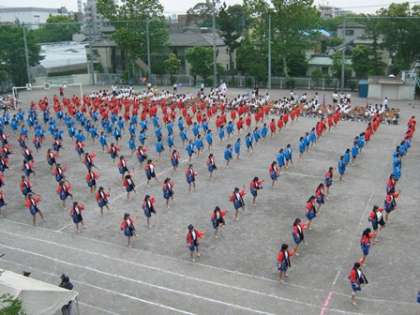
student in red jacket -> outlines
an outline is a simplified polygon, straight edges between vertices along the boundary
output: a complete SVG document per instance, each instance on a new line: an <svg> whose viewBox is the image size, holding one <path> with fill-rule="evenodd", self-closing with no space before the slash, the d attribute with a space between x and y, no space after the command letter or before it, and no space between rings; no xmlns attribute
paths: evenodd
<svg viewBox="0 0 420 315"><path fill-rule="evenodd" d="M259 190L263 188L263 180L261 180L257 177L254 177L252 181L250 183L250 193L251 193L253 197L253 201L252 202L254 206L256 203L256 198Z"/></svg>
<svg viewBox="0 0 420 315"><path fill-rule="evenodd" d="M195 256L200 258L199 245L199 239L203 237L204 233L194 228L192 224L191 223L188 227L188 231L186 237L186 242L188 247L190 251L190 256L192 260L192 262L195 262Z"/></svg>
<svg viewBox="0 0 420 315"><path fill-rule="evenodd" d="M351 299L353 305L356 305L356 293L360 291L361 291L361 285L364 284L368 284L368 281L366 277L361 269L361 267L360 263L356 262L353 267L348 277L350 281L352 290L352 294Z"/></svg>
<svg viewBox="0 0 420 315"><path fill-rule="evenodd" d="M125 175L125 174L129 173L127 162L124 156L122 155L121 155L117 164L120 175L121 173L121 178L123 179Z"/></svg>
<svg viewBox="0 0 420 315"><path fill-rule="evenodd" d="M43 221L45 220L42 212L39 207L39 202L40 204L41 199L39 195L36 195L31 192L26 195L25 206L25 207L29 209L32 216L32 220L34 227L36 224L36 214L40 214L39 215Z"/></svg>
<svg viewBox="0 0 420 315"><path fill-rule="evenodd" d="M225 226L225 222L224 218L227 212L227 210L221 210L220 207L216 206L211 216L211 220L213 227L215 230L215 235L214 233L215 238L218 238L218 234L219 228L223 228Z"/></svg>
<svg viewBox="0 0 420 315"><path fill-rule="evenodd" d="M276 132L276 123L274 117L270 122L269 126L270 130L270 137L272 138L273 136Z"/></svg>
<svg viewBox="0 0 420 315"><path fill-rule="evenodd" d="M133 192L135 193L135 184L131 175L132 174L126 174L123 181L123 186L125 187L127 194L127 199L128 201L130 197L130 193Z"/></svg>
<svg viewBox="0 0 420 315"><path fill-rule="evenodd" d="M280 168L278 166L276 161L274 161L270 164L269 169L269 173L270 177L272 180L272 187L274 187L274 186L277 181L280 174Z"/></svg>
<svg viewBox="0 0 420 315"><path fill-rule="evenodd" d="M63 204L63 207L65 207L65 203L67 198L70 197L73 199L73 196L71 192L72 188L70 183L69 182L65 180L61 180L58 185L56 191L58 193L59 197Z"/></svg>
<svg viewBox="0 0 420 315"><path fill-rule="evenodd" d="M371 210L369 214L368 221L370 221L371 222L373 231L377 234L380 232L385 225L384 216L384 209L382 208L380 208L376 205L375 204L372 210Z"/></svg>
<svg viewBox="0 0 420 315"><path fill-rule="evenodd" d="M195 179L196 181L197 172L193 169L193 165L191 164L189 164L185 172L186 180L189 186L189 191L190 193L193 187L194 192L196 190L196 186Z"/></svg>
<svg viewBox="0 0 420 315"><path fill-rule="evenodd" d="M360 258L359 262L362 266L364 264L369 253L371 245L374 244L374 239L377 233L373 232L372 232L370 228L366 228L363 232L360 240L360 244L363 256Z"/></svg>
<svg viewBox="0 0 420 315"><path fill-rule="evenodd" d="M311 228L312 220L316 217L317 213L315 205L315 200L316 200L315 196L312 195L308 200L306 204L306 216L308 220L307 227L310 231Z"/></svg>
<svg viewBox="0 0 420 315"><path fill-rule="evenodd" d="M235 213L234 217L235 221L238 220L239 213L239 209L245 210L245 204L244 197L246 193L245 194L245 189L244 187L241 191L238 187L235 187L233 193L230 195L229 200L233 203L235 211Z"/></svg>
<svg viewBox="0 0 420 315"><path fill-rule="evenodd" d="M130 214L126 213L125 213L122 221L120 225L120 228L121 230L127 238L127 246L130 247L131 245L131 240L136 234L136 230L134 225L134 221L131 219Z"/></svg>
<svg viewBox="0 0 420 315"><path fill-rule="evenodd" d="M101 215L102 217L103 215L103 209L105 206L108 210L110 209L108 204L109 202L110 193L109 192L105 192L104 188L101 186L100 186L96 194L96 200L100 209Z"/></svg>
<svg viewBox="0 0 420 315"><path fill-rule="evenodd" d="M299 247L302 242L304 242L304 230L306 229L306 225L303 223L302 223L300 218L296 218L293 224L292 229L292 233L293 239L295 243L295 247L293 249L294 254L297 256L299 255L298 252Z"/></svg>
<svg viewBox="0 0 420 315"><path fill-rule="evenodd" d="M318 205L317 211L319 212L319 211L321 207L325 202L325 185L322 183L320 183L316 189L315 193L316 201L316 202Z"/></svg>
<svg viewBox="0 0 420 315"><path fill-rule="evenodd" d="M147 228L150 228L150 219L152 215L152 214L156 214L155 205L154 207L155 202L155 198L154 197L149 195L145 195L145 196L142 207L146 218L147 224Z"/></svg>
<svg viewBox="0 0 420 315"><path fill-rule="evenodd" d="M69 213L75 225L76 231L78 233L80 232L79 225L80 223L83 227L84 226L82 212L85 208L84 205L76 201L75 201L69 211Z"/></svg>
<svg viewBox="0 0 420 315"><path fill-rule="evenodd" d="M290 259L294 254L294 252L288 250L288 245L286 244L282 244L281 248L277 256L277 265L279 273L279 278L280 282L283 278L287 278L287 271L290 266L291 266Z"/></svg>
<svg viewBox="0 0 420 315"><path fill-rule="evenodd" d="M324 178L324 182L326 189L326 195L330 194L329 193L329 190L333 183L333 176L334 176L333 172L334 168L333 167L329 167L328 171L325 173Z"/></svg>
<svg viewBox="0 0 420 315"><path fill-rule="evenodd" d="M0 190L0 216L2 213L2 208L6 206L8 204L5 201L5 196L4 192ZM6 216L5 212L4 214L3 212L3 216Z"/></svg>
<svg viewBox="0 0 420 315"><path fill-rule="evenodd" d="M99 176L96 172L91 169L87 172L85 179L86 179L86 182L89 188L91 193L94 193L96 190L96 181L99 177Z"/></svg>

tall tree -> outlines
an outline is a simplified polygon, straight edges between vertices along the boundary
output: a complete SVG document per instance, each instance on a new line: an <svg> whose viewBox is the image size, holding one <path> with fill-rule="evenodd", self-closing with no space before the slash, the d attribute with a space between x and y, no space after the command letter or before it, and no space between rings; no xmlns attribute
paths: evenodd
<svg viewBox="0 0 420 315"><path fill-rule="evenodd" d="M207 0L203 2L199 2L196 4L191 8L187 10L187 24L190 25L196 24L197 26L204 27L211 27L212 25L212 20L213 4L211 0Z"/></svg>
<svg viewBox="0 0 420 315"><path fill-rule="evenodd" d="M382 9L378 11L378 14L386 19L381 19L380 30L384 38L383 46L389 50L393 59L393 64L395 68L395 71L409 69L411 64L416 60L416 58L420 53L420 6L414 6L410 8L409 2L403 3L393 3L386 9Z"/></svg>
<svg viewBox="0 0 420 315"><path fill-rule="evenodd" d="M267 52L266 45L256 45L257 40L250 33L241 44L237 51L236 59L237 63L237 70L243 75L247 75L255 77L257 81L261 82L265 80L267 76Z"/></svg>
<svg viewBox="0 0 420 315"><path fill-rule="evenodd" d="M365 46L359 45L358 45L352 49L352 56L351 54L352 62L352 67L356 74L356 77L361 78L366 78L369 73L371 72L372 66L371 54L370 49Z"/></svg>
<svg viewBox="0 0 420 315"><path fill-rule="evenodd" d="M371 59L371 66L368 74L377 75L383 75L385 71L385 65L382 60L381 53L381 28L380 30L381 21L374 16L370 15L366 15L366 19L361 22L366 25L366 33L368 37L372 40L371 51L370 49Z"/></svg>
<svg viewBox="0 0 420 315"><path fill-rule="evenodd" d="M47 20L46 24L41 25L41 27L33 31L35 39L40 43L53 42L67 41L71 41L73 34L80 32L80 24L76 21L74 17L62 16L49 16Z"/></svg>
<svg viewBox="0 0 420 315"><path fill-rule="evenodd" d="M314 6L312 0L271 0L269 3L262 0L250 0L246 2L249 11L253 13L255 24L255 30L260 44L267 43L267 22L270 15L271 17L271 23L272 51L273 61L277 58L281 61L282 67L282 72L285 77L288 77L290 73L289 64L289 60L306 49L310 48L316 43L313 30L319 26L319 13Z"/></svg>
<svg viewBox="0 0 420 315"><path fill-rule="evenodd" d="M13 82L13 84L21 86L26 84L28 82L27 78L24 42L24 30L22 25L2 25L0 28L0 63L2 63L2 72L4 77L7 73L7 79ZM27 43L30 67L38 64L41 59L40 54L40 47L36 42L33 32L26 31L27 39Z"/></svg>
<svg viewBox="0 0 420 315"><path fill-rule="evenodd" d="M250 18L247 13L246 8L241 5L234 5L227 7L225 2L218 13L217 20L217 25L221 35L225 43L229 50L229 66L230 72L233 72L234 70L233 54L237 48L241 45L241 38L246 30L249 23Z"/></svg>
<svg viewBox="0 0 420 315"><path fill-rule="evenodd" d="M110 20L116 29L113 35L113 38L122 51L128 64L136 64L140 60L147 61L147 25L149 29L150 46L153 65L153 56L159 56L166 51L168 38L168 31L163 12L163 7L158 0L124 0L119 6L112 0L98 0L97 5L98 11L105 17Z"/></svg>
<svg viewBox="0 0 420 315"><path fill-rule="evenodd" d="M186 54L186 58L189 63L191 67L190 73L194 76L194 81L196 81L196 77L197 75L201 76L206 81L212 73L213 57L212 49L205 47L194 47L187 49Z"/></svg>
<svg viewBox="0 0 420 315"><path fill-rule="evenodd" d="M179 71L181 64L181 62L174 53L170 53L168 56L168 58L164 61L164 65L166 70L167 71L165 72L170 74L171 84L175 83L174 82L174 78L173 76Z"/></svg>

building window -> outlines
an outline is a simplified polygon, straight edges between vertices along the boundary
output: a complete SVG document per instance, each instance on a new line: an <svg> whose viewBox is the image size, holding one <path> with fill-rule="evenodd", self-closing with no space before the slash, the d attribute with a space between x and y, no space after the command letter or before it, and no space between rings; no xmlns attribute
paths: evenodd
<svg viewBox="0 0 420 315"><path fill-rule="evenodd" d="M345 30L345 35L348 36L353 36L354 34L354 30Z"/></svg>

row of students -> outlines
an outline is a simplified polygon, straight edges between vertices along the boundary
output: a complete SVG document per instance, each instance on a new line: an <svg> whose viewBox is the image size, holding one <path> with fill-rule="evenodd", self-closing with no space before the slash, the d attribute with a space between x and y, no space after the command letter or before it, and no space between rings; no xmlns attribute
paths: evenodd
<svg viewBox="0 0 420 315"><path fill-rule="evenodd" d="M366 265L366 260L370 252L372 246L376 244L379 233L382 231L389 219L390 213L396 209L397 204L396 202L400 194L396 187L400 177L395 177L395 168L401 169L401 160L411 146L411 140L414 134L416 126L416 121L413 115L408 122L408 127L403 140L393 153L392 172L387 181L386 186L386 195L383 208L376 205L374 205L368 216L368 220L373 228L365 228L362 233L360 240L360 245L362 256L354 265L348 277L351 285L352 293L351 301L356 306L356 293L362 291L362 286L368 283L367 279L362 270L361 267ZM400 175L401 171L399 170L398 174Z"/></svg>
<svg viewBox="0 0 420 315"><path fill-rule="evenodd" d="M289 244L283 243L277 257L277 266L280 280L284 279L287 275L287 270L291 265L290 261L292 256L299 255L298 251L300 246L305 240L305 230L310 230L313 220L317 217L322 206L325 202L328 194L330 193L330 189L333 184L334 174L334 168L330 166L324 176L324 181L316 187L314 195L310 196L306 203L305 210L305 214L307 221L305 224L300 218L296 218L292 226L292 237L295 244L293 248L289 250ZM338 172L341 178L344 173L341 167L346 167L350 161L349 150L346 150L346 160L342 155L340 158ZM375 130L369 134L372 135L378 127L376 117L375 118ZM369 122L367 129L371 130L372 122ZM317 126L318 130L323 130L323 128ZM319 131L319 135L323 134ZM344 166L340 166L342 162ZM331 122L331 127L334 125ZM362 133L359 137L363 136Z"/></svg>

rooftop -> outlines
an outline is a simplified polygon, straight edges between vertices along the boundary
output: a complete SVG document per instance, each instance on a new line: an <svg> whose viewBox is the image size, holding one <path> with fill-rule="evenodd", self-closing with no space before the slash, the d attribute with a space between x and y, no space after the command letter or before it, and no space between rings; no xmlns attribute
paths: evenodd
<svg viewBox="0 0 420 315"><path fill-rule="evenodd" d="M44 57L44 58L40 63L42 67L48 69L78 65L87 63L87 60L85 44L81 43L73 42L62 42L58 43L49 43L41 45L41 51L40 55Z"/></svg>
<svg viewBox="0 0 420 315"><path fill-rule="evenodd" d="M169 34L169 46L174 47L185 47L206 46L208 47L213 45L213 37L212 33L205 33L190 31L184 32L174 32ZM225 46L223 39L216 33L216 46Z"/></svg>

